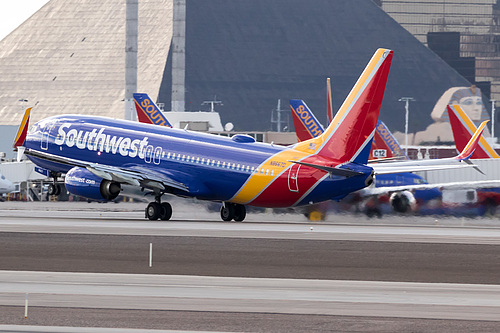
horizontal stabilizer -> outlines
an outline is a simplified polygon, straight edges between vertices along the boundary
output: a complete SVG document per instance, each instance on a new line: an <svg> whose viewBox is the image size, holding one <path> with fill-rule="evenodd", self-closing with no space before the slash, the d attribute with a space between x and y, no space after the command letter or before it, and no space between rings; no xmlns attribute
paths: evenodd
<svg viewBox="0 0 500 333"><path fill-rule="evenodd" d="M349 177L353 176L362 175L363 173L347 169L343 169L319 165L305 162L293 161L287 161L293 163L307 166L322 170L334 175L339 176Z"/></svg>

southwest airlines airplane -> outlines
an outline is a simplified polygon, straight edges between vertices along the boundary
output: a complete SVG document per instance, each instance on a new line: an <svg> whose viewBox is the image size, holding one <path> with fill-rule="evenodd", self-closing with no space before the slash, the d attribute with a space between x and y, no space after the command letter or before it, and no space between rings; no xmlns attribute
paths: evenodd
<svg viewBox="0 0 500 333"><path fill-rule="evenodd" d="M127 184L152 191L156 200L148 204L144 214L151 220L169 220L173 211L170 204L161 200L162 195L168 193L180 196L222 202L221 217L224 221L243 221L246 215L245 205L265 207L294 207L334 199L338 200L350 193L370 185L375 173L394 173L408 168L420 170L440 169L459 165L471 155L477 145L478 133L474 135L470 145L456 158L446 160L447 166L436 163L426 166L412 164L393 166L386 164L377 170L366 165L393 55L391 50L379 49L375 53L330 125L321 136L287 147L258 143L251 137L239 134L229 138L214 135L103 117L76 115L64 115L47 118L36 123L27 131L29 115L25 115L14 144L20 154L25 154L37 165L48 170L53 178L65 174L66 189L73 194L97 200L112 200L120 194L123 185ZM485 123L477 130L480 135Z"/></svg>
<svg viewBox="0 0 500 333"><path fill-rule="evenodd" d="M379 174L374 180L373 185L357 192L366 198L376 195L391 194L389 201L394 211L404 213L414 208L418 201L427 201L441 197L441 192L438 188L455 188L459 187L470 188L477 188L479 184L483 186L492 186L491 182L469 182L457 184L453 183L429 184L420 176L410 172L393 174ZM378 119L372 143L370 155L370 162L385 161L392 159L401 159L408 160L407 155L384 123ZM303 100L290 100L291 111L298 141L304 141L320 135L324 132L324 128ZM328 77L327 82L327 117L329 121L333 116L330 82ZM464 149L476 131L477 127L473 126L466 131L467 135L463 135L459 149ZM486 146L485 139L480 137L480 146L483 141ZM493 186L499 186L498 182L494 182ZM473 156L476 159L477 149ZM457 122L449 116L451 120ZM413 189L413 193L408 191Z"/></svg>

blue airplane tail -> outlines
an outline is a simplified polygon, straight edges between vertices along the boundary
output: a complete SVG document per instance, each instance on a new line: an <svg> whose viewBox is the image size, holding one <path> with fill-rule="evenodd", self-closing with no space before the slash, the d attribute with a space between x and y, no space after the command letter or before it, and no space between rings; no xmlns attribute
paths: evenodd
<svg viewBox="0 0 500 333"><path fill-rule="evenodd" d="M134 93L133 96L135 102L136 110L139 122L143 123L152 124L163 126L172 127L170 123L160 110L158 107L146 93Z"/></svg>
<svg viewBox="0 0 500 333"><path fill-rule="evenodd" d="M324 132L324 129L320 122L319 122L303 100L289 100L292 113L292 117L295 129L296 135L299 141L304 141L316 137L320 135Z"/></svg>

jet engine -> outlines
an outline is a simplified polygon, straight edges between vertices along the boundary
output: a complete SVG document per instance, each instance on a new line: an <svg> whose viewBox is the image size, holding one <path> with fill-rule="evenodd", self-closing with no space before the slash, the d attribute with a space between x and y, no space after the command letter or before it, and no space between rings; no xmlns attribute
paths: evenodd
<svg viewBox="0 0 500 333"><path fill-rule="evenodd" d="M407 191L402 191L400 192L395 192L391 194L390 199L391 206L394 211L400 213L406 213L411 211L415 208L416 204L416 200L414 196L411 192Z"/></svg>
<svg viewBox="0 0 500 333"><path fill-rule="evenodd" d="M103 179L95 175L86 169L79 167L74 167L66 174L65 181L65 186L68 191L73 194L92 199L102 201L107 201L115 199L120 194L121 188L120 183Z"/></svg>

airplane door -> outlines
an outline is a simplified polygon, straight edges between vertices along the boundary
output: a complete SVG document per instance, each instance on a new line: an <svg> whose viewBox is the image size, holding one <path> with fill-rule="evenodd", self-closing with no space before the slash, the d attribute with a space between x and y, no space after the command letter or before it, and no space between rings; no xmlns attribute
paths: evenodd
<svg viewBox="0 0 500 333"><path fill-rule="evenodd" d="M146 148L145 153L145 162L150 164L153 156L153 147L152 145L148 145Z"/></svg>
<svg viewBox="0 0 500 333"><path fill-rule="evenodd" d="M161 147L157 147L154 152L153 163L159 165L160 163L162 151L162 149Z"/></svg>
<svg viewBox="0 0 500 333"><path fill-rule="evenodd" d="M298 185L298 175L300 167L300 165L298 164L293 164L289 170L288 178L288 182L289 190L292 192L299 192Z"/></svg>
<svg viewBox="0 0 500 333"><path fill-rule="evenodd" d="M53 126L53 123L51 122L47 123L46 123L42 133L41 144L41 149L46 150L48 149L49 137L50 131Z"/></svg>

